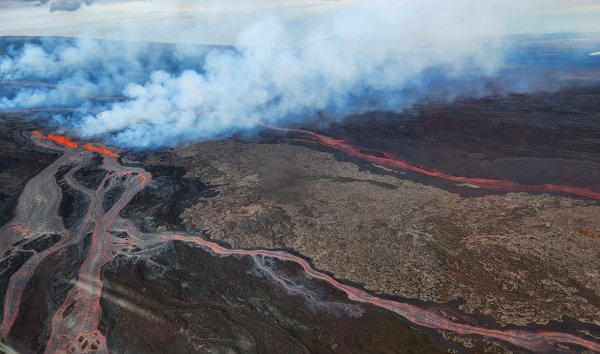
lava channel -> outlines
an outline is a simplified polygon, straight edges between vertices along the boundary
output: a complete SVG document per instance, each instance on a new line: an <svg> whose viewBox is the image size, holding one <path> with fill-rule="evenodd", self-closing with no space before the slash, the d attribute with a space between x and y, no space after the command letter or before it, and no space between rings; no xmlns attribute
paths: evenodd
<svg viewBox="0 0 600 354"><path fill-rule="evenodd" d="M32 133L35 137L42 139L47 139L52 141L60 145L71 148L75 149L79 147L78 144L69 138L61 135L54 134L50 134L46 136L41 132L37 130L32 131ZM119 158L121 156L119 154L107 148L95 146L88 143L83 145L83 149L101 154L107 156L115 158Z"/></svg>
<svg viewBox="0 0 600 354"><path fill-rule="evenodd" d="M539 192L555 192L569 194L593 199L600 200L600 191L579 187L565 185L551 184L523 184L508 180L468 177L451 175L444 172L415 165L409 163L388 152L380 152L379 156L364 153L360 147L355 146L344 140L331 137L307 130L282 128L271 126L264 126L267 128L278 131L308 135L311 139L293 139L293 141L297 141L309 144L317 144L326 147L335 149L353 157L376 164L407 170L424 175L448 181L473 185L482 188L491 190L512 191Z"/></svg>
<svg viewBox="0 0 600 354"><path fill-rule="evenodd" d="M83 147L84 149L92 151L108 156L116 158L120 157L120 155L106 148L98 147L94 146L90 144L85 144Z"/></svg>
<svg viewBox="0 0 600 354"><path fill-rule="evenodd" d="M95 191L79 184L72 176L74 172L88 165L91 158L88 154L80 154L83 150L70 149L69 140L61 139L51 139L49 134L48 139L34 139L35 142L45 147L66 151L63 155L26 185L17 203L16 218L0 230L0 245L2 254L9 252L16 241L34 236L30 230L43 229L54 226L63 237L43 252L31 257L9 279L14 284L4 300L4 308L10 310L10 316L3 316L0 326L0 335L11 340L10 331L21 307L23 291L34 273L46 257L71 245L89 242L89 248L79 269L77 279L51 320L50 336L45 349L45 353L109 353L105 336L99 329L102 314L101 303L103 284L101 274L103 267L122 251L124 245L144 249L175 241L191 243L222 256L248 256L254 258L270 258L298 264L309 278L321 280L344 292L351 302L370 304L399 315L414 325L464 336L477 336L538 352L547 352L566 346L571 350L582 349L600 352L600 341L590 336L559 331L498 328L485 327L474 322L459 322L445 316L438 310L404 301L388 299L374 295L365 290L340 282L332 276L317 270L301 257L285 251L236 249L224 247L202 237L178 233L144 233L132 223L119 217L120 212L129 204L133 197L150 183L151 175L143 169L121 165L113 155L103 154L103 168L108 172ZM61 230L62 223L58 223L58 206L62 198L61 189L57 187L56 173L62 166L73 166L63 181L81 192L89 199L87 212L78 222L67 230ZM344 151L353 152L354 148L338 140L315 134L323 143L341 147ZM104 202L107 195L113 194L116 187L124 191L108 211L104 209ZM284 287L287 281L269 270L263 261L256 264ZM111 233L115 225L127 225L127 235L124 239ZM312 296L304 293L298 288L293 291L300 296ZM40 132L34 132L33 137L44 137Z"/></svg>

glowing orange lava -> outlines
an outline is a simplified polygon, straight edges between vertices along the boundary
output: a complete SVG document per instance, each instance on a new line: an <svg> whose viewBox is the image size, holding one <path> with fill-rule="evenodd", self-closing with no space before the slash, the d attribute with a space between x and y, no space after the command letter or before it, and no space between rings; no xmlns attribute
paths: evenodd
<svg viewBox="0 0 600 354"><path fill-rule="evenodd" d="M90 144L85 144L83 147L84 149L92 151L105 155L116 158L120 157L120 155L108 149L95 146L94 146Z"/></svg>
<svg viewBox="0 0 600 354"><path fill-rule="evenodd" d="M55 134L50 134L46 136L41 132L37 130L32 131L32 133L35 136L42 139L47 139L52 141L60 145L75 149L79 147L78 144L67 137ZM109 149L92 145L93 144L83 144L83 149L91 151L107 156L115 158L119 158L120 156L119 154Z"/></svg>
<svg viewBox="0 0 600 354"><path fill-rule="evenodd" d="M76 148L78 147L77 143L66 137L59 135L53 134L49 134L46 138L58 144L72 148Z"/></svg>

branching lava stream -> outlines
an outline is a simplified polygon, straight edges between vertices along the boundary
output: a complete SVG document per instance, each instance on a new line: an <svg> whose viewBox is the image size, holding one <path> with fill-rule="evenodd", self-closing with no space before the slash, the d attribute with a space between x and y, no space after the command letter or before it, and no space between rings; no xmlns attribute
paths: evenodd
<svg viewBox="0 0 600 354"><path fill-rule="evenodd" d="M406 302L379 297L359 288L342 283L331 276L315 269L304 258L285 251L233 249L224 247L199 236L168 232L151 234L141 232L133 223L121 218L119 214L135 195L151 183L151 176L146 170L121 165L115 152L88 144L81 145L65 137L34 132L32 136L36 143L47 148L63 151L63 155L27 183L17 205L15 218L0 230L0 246L3 254L8 254L18 247L17 242L47 234L61 235L58 242L28 258L10 278L4 302L0 335L10 339L11 329L17 317L25 289L31 280L36 269L45 258L68 246L89 240L89 247L78 273L77 281L51 319L51 334L45 349L45 353L105 353L109 352L105 336L99 330L102 312L100 307L103 287L101 276L102 268L117 255L136 247L142 249L176 241L191 244L209 251L217 255L251 257L256 267L282 287L289 286L287 280L282 278L262 260L270 258L299 265L307 277L323 281L345 293L350 301L373 305L401 316L414 325L433 330L447 331L466 336L478 336L537 352L545 352L562 346L574 351L581 350L600 351L600 341L591 337L556 331L492 328L452 320L437 310ZM63 166L73 166L64 176L64 182L85 196L88 207L83 218L66 230L58 213L62 192L57 182L57 173ZM103 168L107 173L96 190L89 189L73 179L73 174L90 160L95 152L103 155ZM354 156L359 154L357 150L341 141L305 131L322 144L342 150ZM514 188L523 186L502 181L461 179L466 182L498 188ZM125 190L106 211L104 207L109 191L119 188ZM449 179L448 175L422 169L422 173ZM579 190L569 190L574 194L600 197L596 194ZM369 156L374 161L392 163L391 157L377 158ZM402 162L395 162L398 166L415 170L420 169ZM295 287L294 294L304 295ZM556 190L565 191L559 185ZM543 189L553 190L547 186Z"/></svg>

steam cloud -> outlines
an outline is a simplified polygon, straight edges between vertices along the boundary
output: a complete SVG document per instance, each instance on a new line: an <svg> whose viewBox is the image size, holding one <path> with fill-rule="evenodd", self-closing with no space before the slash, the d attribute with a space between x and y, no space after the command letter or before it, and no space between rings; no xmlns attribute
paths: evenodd
<svg viewBox="0 0 600 354"><path fill-rule="evenodd" d="M450 97L485 93L482 77L493 75L503 65L501 6L477 0L444 1L424 0L414 1L364 0L299 30L275 17L265 18L244 29L233 47L162 46L141 43L99 41L83 37L71 43L49 40L41 43L9 48L6 55L0 57L0 77L1 81L38 80L56 83L56 88L22 88L0 97L0 109L77 105L88 112L75 118L59 117L64 125L85 137L108 137L114 143L125 146L144 147L171 145L181 142L219 137L255 129L260 123L281 124L319 115L333 120L358 111L381 109L400 111L415 101L435 94ZM107 105L89 97L123 95L129 99ZM443 92L434 90L436 80L444 79Z"/></svg>

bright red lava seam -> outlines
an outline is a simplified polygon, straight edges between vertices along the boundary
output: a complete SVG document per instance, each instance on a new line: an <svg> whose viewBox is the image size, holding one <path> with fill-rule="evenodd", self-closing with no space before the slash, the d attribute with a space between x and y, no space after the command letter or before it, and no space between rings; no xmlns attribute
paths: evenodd
<svg viewBox="0 0 600 354"><path fill-rule="evenodd" d="M105 155L112 157L118 158L120 155L108 149L94 146L90 144L85 144L83 147L84 149L92 151Z"/></svg>
<svg viewBox="0 0 600 354"><path fill-rule="evenodd" d="M54 134L49 134L46 138L58 144L68 147L72 148L76 148L78 147L77 143L66 137Z"/></svg>
<svg viewBox="0 0 600 354"><path fill-rule="evenodd" d="M356 157L370 162L408 170L424 175L454 182L466 183L479 187L494 190L517 191L537 191L560 192L600 200L600 191L579 187L565 185L549 184L542 184L528 185L506 180L482 178L458 176L451 175L434 169L430 169L410 164L390 153L382 152L383 157L374 156L361 152L361 148L352 145L344 140L330 137L306 130L281 128L270 126L265 126L270 129L287 132L301 133L309 136L317 140L294 139L309 143L313 143L332 148L345 153L350 156Z"/></svg>
<svg viewBox="0 0 600 354"><path fill-rule="evenodd" d="M41 132L37 130L33 130L32 134L38 137L43 139L45 138L54 142L60 145L65 146L71 148L79 148L78 144L69 138L67 137L56 134L49 134L46 136ZM95 146L90 144L83 145L83 149L91 151L115 158L119 158L121 156L117 153L116 153L109 149Z"/></svg>

